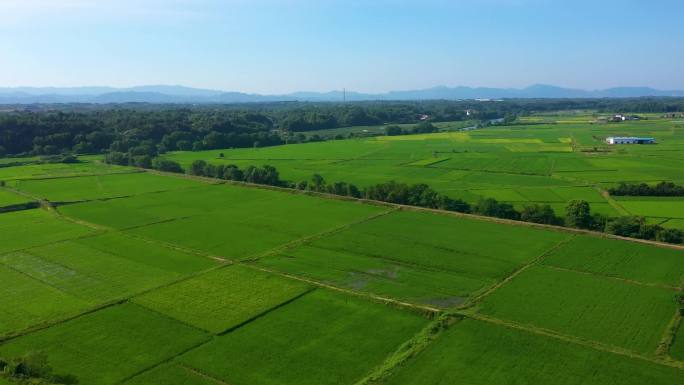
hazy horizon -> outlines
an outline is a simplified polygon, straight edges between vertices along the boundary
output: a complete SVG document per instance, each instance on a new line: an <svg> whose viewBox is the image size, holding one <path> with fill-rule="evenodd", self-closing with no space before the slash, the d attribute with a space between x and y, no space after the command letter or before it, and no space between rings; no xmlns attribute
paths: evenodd
<svg viewBox="0 0 684 385"><path fill-rule="evenodd" d="M522 88L539 83L588 91L616 87L649 87L662 90L684 90L684 79L679 68L682 61L680 17L684 4L673 0L635 1L478 0L368 1L240 0L140 0L7 0L0 2L0 42L4 50L0 68L0 87L80 87L107 86L123 88L145 85L175 85L216 90L266 94L283 94L300 91L324 92L344 89L364 93L423 89L439 86Z"/></svg>

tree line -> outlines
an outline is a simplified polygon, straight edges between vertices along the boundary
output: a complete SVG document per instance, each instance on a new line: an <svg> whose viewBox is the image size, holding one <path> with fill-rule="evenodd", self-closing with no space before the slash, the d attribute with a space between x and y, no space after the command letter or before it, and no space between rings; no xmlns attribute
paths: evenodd
<svg viewBox="0 0 684 385"><path fill-rule="evenodd" d="M638 184L622 182L617 186L608 189L608 191L611 195L618 196L684 196L684 186L677 185L671 182L667 182L663 181L653 186L643 183L638 183Z"/></svg>
<svg viewBox="0 0 684 385"><path fill-rule="evenodd" d="M339 103L305 103L295 102L197 106L183 105L130 104L116 105L36 105L29 108L22 106L0 113L0 156L56 155L64 153L94 154L112 151L131 154L138 156L142 153L157 155L176 150L186 151L238 147L258 147L282 144L289 140L306 141L306 136L301 132L341 127L385 124L389 125L418 123L426 117L432 122L472 120L484 121L550 111L591 109L600 112L671 112L684 110L684 98L635 98L631 99L553 99L489 101L386 101Z"/></svg>
<svg viewBox="0 0 684 385"><path fill-rule="evenodd" d="M500 202L493 198L482 198L472 205L460 199L455 199L439 193L426 184L409 184L393 181L376 184L362 188L347 182L327 182L320 174L315 174L308 180L296 182L282 180L277 169L269 164L261 167L249 166L243 170L232 164L212 164L202 160L194 160L186 172L177 162L161 158L154 158L147 168L199 176L310 191L434 209L473 214L504 219L596 231L620 236L678 244L684 243L684 231L672 228L664 228L660 225L647 223L646 218L635 216L608 217L599 213L593 213L589 202L582 200L572 200L565 207L564 217L557 216L553 208L547 204L534 204L524 205L520 211L508 203Z"/></svg>

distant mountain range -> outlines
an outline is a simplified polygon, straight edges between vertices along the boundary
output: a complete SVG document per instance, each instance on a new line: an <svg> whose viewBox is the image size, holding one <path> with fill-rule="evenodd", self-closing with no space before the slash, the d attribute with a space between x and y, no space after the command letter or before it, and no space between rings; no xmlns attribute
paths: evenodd
<svg viewBox="0 0 684 385"><path fill-rule="evenodd" d="M46 87L32 87L0 88L0 104L67 103L131 103L135 102L148 103L235 103L292 101L341 102L345 96L342 91L318 92L298 92L280 95L266 95L193 88L180 86L151 85L126 88L100 87L72 87L68 88ZM565 88L548 85L534 85L520 89L511 88L457 87L442 86L418 90L392 91L384 93L371 94L354 92L346 92L346 101L391 100L437 100L536 98L617 98L653 96L684 97L684 91L676 90L660 90L644 87L624 87L590 91L586 90Z"/></svg>

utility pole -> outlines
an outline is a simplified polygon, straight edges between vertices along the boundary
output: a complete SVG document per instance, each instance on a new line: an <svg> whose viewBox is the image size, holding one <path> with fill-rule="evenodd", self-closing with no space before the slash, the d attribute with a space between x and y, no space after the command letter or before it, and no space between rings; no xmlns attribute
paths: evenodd
<svg viewBox="0 0 684 385"><path fill-rule="evenodd" d="M343 88L343 103L346 103L346 88Z"/></svg>

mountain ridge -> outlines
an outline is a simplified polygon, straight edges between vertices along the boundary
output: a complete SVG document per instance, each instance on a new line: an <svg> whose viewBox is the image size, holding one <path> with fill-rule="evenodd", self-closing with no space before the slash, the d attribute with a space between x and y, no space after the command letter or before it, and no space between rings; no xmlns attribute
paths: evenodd
<svg viewBox="0 0 684 385"><path fill-rule="evenodd" d="M121 88L103 86L81 87L0 87L0 104L69 103L129 103L133 102L146 103L236 103L294 101L327 102L389 100L403 101L414 100L505 99L584 98L674 97L684 97L684 90L660 90L648 87L617 87L598 90L587 90L561 87L543 84L535 84L524 88L502 88L457 86L453 87L441 86L415 90L398 90L381 93L362 93L351 91L344 92L337 90L325 92L313 92L301 91L284 94L260 94L187 87L179 85L149 85Z"/></svg>

